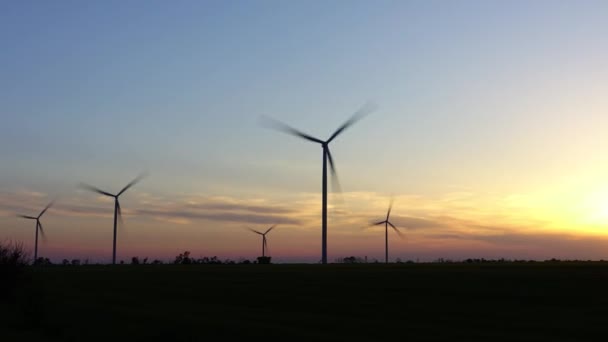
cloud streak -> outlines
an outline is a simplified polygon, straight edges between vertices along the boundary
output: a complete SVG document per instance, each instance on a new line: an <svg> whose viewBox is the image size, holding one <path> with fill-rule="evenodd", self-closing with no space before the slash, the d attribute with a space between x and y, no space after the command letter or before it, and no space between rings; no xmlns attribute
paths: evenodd
<svg viewBox="0 0 608 342"><path fill-rule="evenodd" d="M189 220L208 220L220 222L232 222L258 224L292 224L296 225L301 223L301 221L297 219L284 216L271 215L267 214L243 213L228 211L213 212L186 210L161 210L139 209L134 211L135 214L140 215L147 215L158 218L178 219L179 218ZM190 221L182 221L185 223Z"/></svg>
<svg viewBox="0 0 608 342"><path fill-rule="evenodd" d="M174 223L188 224L193 220L209 220L219 222L245 223L256 224L284 224L297 225L302 223L301 219L296 218L298 213L294 210L275 204L261 205L259 200L240 200L224 197L220 198L206 197L191 198L192 196L168 200L158 196L141 196L143 201L136 201L135 208L123 206L123 216L149 216L159 220L164 220ZM18 213L29 213L33 207L39 206L40 199L48 197L43 194L28 192L2 192L0 196L0 216L14 216ZM107 217L113 215L113 209L102 204L97 205L81 204L84 199L77 197L64 198L53 207L53 215L87 217Z"/></svg>
<svg viewBox="0 0 608 342"><path fill-rule="evenodd" d="M493 210L487 207L475 209L480 196L469 193L449 193L437 198L425 198L418 196L396 196L391 221L405 233L408 241L415 241L418 247L447 253L451 250L483 250L501 252L516 251L522 255L532 255L530 251L586 249L600 253L607 241L588 236L551 230L551 222L527 217L515 210L503 207ZM247 226L280 224L296 227L303 233L317 231L320 226L319 194L303 193L279 196L258 197L200 196L190 194L165 196L140 193L135 191L123 205L123 214L131 220L144 220L148 219L180 225L196 225L198 220L214 222L213 226L220 228L229 228L236 225ZM366 234L374 234L374 230L368 230L370 222L384 219L387 200L386 196L374 193L344 193L345 203L330 208L330 234L339 234L344 242L364 238ZM112 207L91 195L76 194L60 199L49 214L66 217L111 217L113 213ZM48 202L49 196L29 191L0 192L0 216L35 213ZM498 205L513 200L509 198L502 201L497 199Z"/></svg>

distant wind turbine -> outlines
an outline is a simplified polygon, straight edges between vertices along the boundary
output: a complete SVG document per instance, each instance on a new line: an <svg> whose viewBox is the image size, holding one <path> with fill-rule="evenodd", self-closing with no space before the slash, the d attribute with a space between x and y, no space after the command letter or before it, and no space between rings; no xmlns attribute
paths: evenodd
<svg viewBox="0 0 608 342"><path fill-rule="evenodd" d="M323 151L322 172L322 254L321 263L327 264L327 162L329 161L334 186L339 187L335 166L329 147L329 144L340 134L346 129L355 123L363 117L373 111L376 108L368 102L341 126L325 141L304 133L274 119L267 118L269 124L274 128L281 131L304 139L321 145Z"/></svg>
<svg viewBox="0 0 608 342"><path fill-rule="evenodd" d="M119 196L131 187L140 181L145 177L145 174L141 174L129 183L121 190L115 195L108 192L103 191L97 188L87 184L81 183L80 186L91 191L110 197L114 198L114 215L113 238L113 251L112 264L116 264L116 250L117 228L117 221L120 220L121 224L123 223L120 204L119 201Z"/></svg>
<svg viewBox="0 0 608 342"><path fill-rule="evenodd" d="M391 226L398 235L402 238L404 238L402 234L395 225L389 221L389 217L392 209L393 204L393 200L391 199L388 210L385 220L372 223L371 226L381 225L385 225L385 263L388 263L388 226Z"/></svg>
<svg viewBox="0 0 608 342"><path fill-rule="evenodd" d="M40 219L45 212L53 205L54 201L51 201L40 213L37 217L24 215L17 215L22 218L36 220L35 242L34 255L34 264L37 260L38 250L38 237L39 231L45 241L47 239L46 238Z"/></svg>
<svg viewBox="0 0 608 342"><path fill-rule="evenodd" d="M268 248L267 244L267 240L266 235L277 226L275 225L274 225L269 228L263 233L259 231L249 228L249 230L253 232L262 236L262 257L265 257L265 253Z"/></svg>

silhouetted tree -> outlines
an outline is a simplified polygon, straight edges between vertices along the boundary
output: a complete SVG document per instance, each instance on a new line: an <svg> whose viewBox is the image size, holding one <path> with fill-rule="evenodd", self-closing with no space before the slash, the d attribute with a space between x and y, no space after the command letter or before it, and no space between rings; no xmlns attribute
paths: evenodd
<svg viewBox="0 0 608 342"><path fill-rule="evenodd" d="M36 261L35 259L34 265L44 266L47 265L52 265L52 263L50 259L48 258L39 257Z"/></svg>
<svg viewBox="0 0 608 342"><path fill-rule="evenodd" d="M190 253L189 251L185 251L185 252L180 254L177 256L176 257L174 261L174 264L191 264L193 263L191 258L190 257Z"/></svg>
<svg viewBox="0 0 608 342"><path fill-rule="evenodd" d="M267 256L259 256L261 257L257 257L258 264L270 264L271 262L271 257Z"/></svg>
<svg viewBox="0 0 608 342"><path fill-rule="evenodd" d="M207 257L199 258L197 261L197 263L202 264L222 264L222 261L217 258L217 256L212 256L214 257Z"/></svg>
<svg viewBox="0 0 608 342"><path fill-rule="evenodd" d="M29 263L29 255L22 243L17 243L5 242L0 244L0 295L4 294L7 292L12 292L17 280L21 275L25 266Z"/></svg>
<svg viewBox="0 0 608 342"><path fill-rule="evenodd" d="M349 264L359 263L363 263L363 260L354 256L348 256L350 257L346 257L341 260L343 264L344 263ZM376 261L377 263L377 260Z"/></svg>
<svg viewBox="0 0 608 342"><path fill-rule="evenodd" d="M2 242L4 243L0 243L0 267L13 266L18 266L18 267L27 265L29 261L29 253L25 249L22 243Z"/></svg>
<svg viewBox="0 0 608 342"><path fill-rule="evenodd" d="M33 294L25 291L33 286L30 279L25 271L27 265L30 261L29 254L25 249L22 243L4 242L0 242L0 307L2 311L0 315L2 319L0 322L3 340L11 340L10 336L5 338L6 319L15 317L16 311L21 311L23 306L29 301Z"/></svg>

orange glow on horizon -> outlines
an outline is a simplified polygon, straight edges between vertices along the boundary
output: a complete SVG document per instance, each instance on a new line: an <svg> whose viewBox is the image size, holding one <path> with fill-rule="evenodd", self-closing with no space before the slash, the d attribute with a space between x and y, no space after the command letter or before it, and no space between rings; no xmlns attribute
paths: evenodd
<svg viewBox="0 0 608 342"><path fill-rule="evenodd" d="M405 240L394 234L389 237L389 253L393 259L430 259L444 257L498 255L515 258L519 255L551 256L551 243L565 246L569 243L600 253L607 237L604 220L608 219L608 193L601 189L594 193L570 197L576 200L582 196L587 200L567 211L568 199L552 198L546 193L502 196L461 191L432 198L416 195L396 196L390 220L403 229ZM235 259L256 257L259 252L259 239L246 231L246 227L261 229L279 222L277 228L268 237L269 248L276 260L316 262L320 247L320 213L317 194L303 193L280 199L214 197L190 195L165 201L162 196L152 196L135 192L123 202L125 225L118 233L118 255L124 260L137 256L168 260L187 249L195 256L214 256ZM112 208L102 201L89 200L76 196L62 200L45 219L44 223L50 242L39 247L59 259L73 253L104 261L110 254ZM344 192L344 203L335 202L329 209L329 260L352 255L381 259L384 235L382 229L368 227L369 221L383 219L389 196L368 192ZM31 243L31 228L4 210L0 219L8 227L13 239ZM17 203L21 206L34 208L46 200L44 196L14 194L3 198L1 203Z"/></svg>

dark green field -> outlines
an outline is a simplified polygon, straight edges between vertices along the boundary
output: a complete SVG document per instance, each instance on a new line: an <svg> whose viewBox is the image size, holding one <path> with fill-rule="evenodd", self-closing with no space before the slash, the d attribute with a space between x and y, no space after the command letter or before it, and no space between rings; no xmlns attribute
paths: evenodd
<svg viewBox="0 0 608 342"><path fill-rule="evenodd" d="M98 341L147 341L154 340L177 341L234 340L246 338L258 338L275 340L416 341L605 341L608 337L608 264L604 263L561 263L473 264L254 265L171 265L42 267L29 270L14 298L17 302L2 306L2 341L25 340Z"/></svg>

